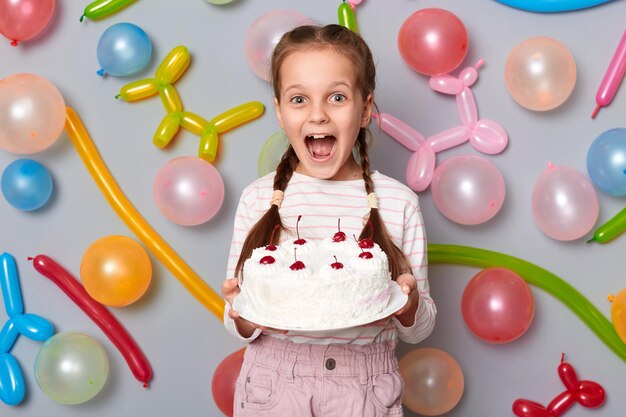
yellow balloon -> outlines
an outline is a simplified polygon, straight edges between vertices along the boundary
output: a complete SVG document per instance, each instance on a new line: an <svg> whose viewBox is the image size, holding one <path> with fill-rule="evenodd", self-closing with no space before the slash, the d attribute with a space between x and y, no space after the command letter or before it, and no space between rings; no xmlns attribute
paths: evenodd
<svg viewBox="0 0 626 417"><path fill-rule="evenodd" d="M159 84L157 80L153 78L135 81L127 84L120 88L120 93L115 97L121 99L127 102L131 102L143 99L154 95L159 92Z"/></svg>
<svg viewBox="0 0 626 417"><path fill-rule="evenodd" d="M553 109L565 102L572 92L576 81L576 65L574 59L568 49L562 44L556 40L548 37L539 36L528 39L513 48L505 65L505 80L507 88L513 99L525 108L536 111L545 111Z"/></svg>
<svg viewBox="0 0 626 417"><path fill-rule="evenodd" d="M611 312L611 316L613 324L617 333L623 342L626 343L626 289L622 289L615 297L611 296L610 299L612 301Z"/></svg>
<svg viewBox="0 0 626 417"><path fill-rule="evenodd" d="M222 133L232 129L240 125L248 122L261 116L264 112L264 105L257 101L252 101L238 106L228 110L212 119L209 123L215 127L218 133Z"/></svg>
<svg viewBox="0 0 626 417"><path fill-rule="evenodd" d="M165 115L158 127L153 137L153 144L159 148L163 148L167 146L179 130L180 126L180 113L169 113Z"/></svg>
<svg viewBox="0 0 626 417"><path fill-rule="evenodd" d="M168 113L175 112L181 112L183 109L182 102L179 95L176 90L171 84L163 85L159 91L159 95L161 99L163 105L165 109Z"/></svg>
<svg viewBox="0 0 626 417"><path fill-rule="evenodd" d="M91 297L102 304L115 307L121 307L134 303L145 293L149 286L152 274L152 269L149 257L145 250L134 240L124 236L109 236L96 240L83 254L80 270L81 279L84 287Z"/></svg>
<svg viewBox="0 0 626 417"><path fill-rule="evenodd" d="M89 172L105 197L117 214L135 234L141 241L186 288L221 321L223 319L224 307L224 300L199 276L191 268L148 223L126 197L108 170L82 122L75 111L67 106L66 130L71 141Z"/></svg>
<svg viewBox="0 0 626 417"><path fill-rule="evenodd" d="M173 84L184 74L190 63L190 55L188 49L184 46L180 45L171 50L158 67L155 73L155 77L159 82L167 84Z"/></svg>
<svg viewBox="0 0 626 417"><path fill-rule="evenodd" d="M464 377L460 365L451 355L442 350L434 348L422 348L411 351L399 360L399 370L406 385L403 394L403 402L406 407L418 414L428 416L434 416L443 414L455 407L461 398L464 390Z"/></svg>

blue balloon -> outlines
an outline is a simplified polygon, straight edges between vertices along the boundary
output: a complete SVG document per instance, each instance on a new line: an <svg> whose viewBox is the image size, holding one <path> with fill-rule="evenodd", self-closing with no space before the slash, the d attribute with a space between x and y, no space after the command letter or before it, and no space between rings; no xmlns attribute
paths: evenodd
<svg viewBox="0 0 626 417"><path fill-rule="evenodd" d="M31 340L40 341L45 341L51 337L54 333L54 328L51 322L44 318L38 315L30 313L19 315L13 318L18 332Z"/></svg>
<svg viewBox="0 0 626 417"><path fill-rule="evenodd" d="M22 373L18 363L14 357L9 353L2 353L0 356L0 400L1 400L8 405L16 405L22 402L25 396L25 385Z"/></svg>
<svg viewBox="0 0 626 417"><path fill-rule="evenodd" d="M97 73L102 76L106 73L115 76L126 76L134 74L142 70L148 63L150 59L152 51L152 45L150 40L144 30L134 24L128 23L119 23L108 27L98 41L97 50L97 56L98 62L101 68Z"/></svg>
<svg viewBox="0 0 626 417"><path fill-rule="evenodd" d="M15 258L7 252L0 254L0 287L2 291L3 299L6 311L9 317L14 317L24 313L23 302Z"/></svg>
<svg viewBox="0 0 626 417"><path fill-rule="evenodd" d="M496 0L497 2L516 8L534 12L550 13L555 12L562 12L582 9L597 6L612 0Z"/></svg>
<svg viewBox="0 0 626 417"><path fill-rule="evenodd" d="M626 196L626 128L616 128L604 132L596 138L590 147L587 156L587 167L591 180L598 188L607 193L614 196Z"/></svg>
<svg viewBox="0 0 626 417"><path fill-rule="evenodd" d="M17 328L13 319L9 319L4 325L0 331L0 354L10 352L16 341L19 335Z"/></svg>
<svg viewBox="0 0 626 417"><path fill-rule="evenodd" d="M51 197L53 186L52 178L47 168L38 162L30 159L18 159L9 164L3 172L0 184L3 195L9 203L16 208L25 211L30 211L38 209L45 205Z"/></svg>

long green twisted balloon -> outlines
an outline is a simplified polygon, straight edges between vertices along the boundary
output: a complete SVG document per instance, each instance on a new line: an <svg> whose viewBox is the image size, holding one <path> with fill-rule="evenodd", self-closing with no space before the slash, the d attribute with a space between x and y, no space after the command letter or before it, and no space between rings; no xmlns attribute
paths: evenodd
<svg viewBox="0 0 626 417"><path fill-rule="evenodd" d="M452 245L428 244L428 258L430 264L458 264L482 268L493 267L502 267L515 272L527 282L544 290L561 301L567 306L618 356L626 362L626 345L619 337L610 321L588 300L572 286L554 274L531 263L515 257L492 251L472 247Z"/></svg>

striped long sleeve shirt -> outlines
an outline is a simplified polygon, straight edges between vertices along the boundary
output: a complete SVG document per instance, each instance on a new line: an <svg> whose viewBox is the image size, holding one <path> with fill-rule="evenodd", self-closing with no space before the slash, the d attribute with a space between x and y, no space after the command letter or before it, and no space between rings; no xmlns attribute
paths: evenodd
<svg viewBox="0 0 626 417"><path fill-rule="evenodd" d="M409 260L419 293L419 304L413 326L405 327L394 317L366 325L339 330L323 332L290 331L286 334L271 334L271 336L299 343L325 344L338 343L369 344L397 338L409 343L418 343L431 333L435 323L436 307L430 295L427 273L426 238L417 195L405 185L374 170L371 176L379 203L379 212L395 244L402 250ZM295 238L295 227L298 216L303 215L298 227L301 238L309 239L322 239L332 236L337 230L337 220L341 218L341 230L348 236L360 234L370 212L364 180L322 180L295 172L285 191L279 213L287 231L281 234L281 241ZM234 228L227 269L227 277L234 277L236 264L248 232L270 206L273 189L274 172L258 179L243 190L234 221ZM248 338L242 337L238 332L234 321L227 316L230 307L227 302L224 320L226 330L247 343L253 340L262 332L258 329Z"/></svg>

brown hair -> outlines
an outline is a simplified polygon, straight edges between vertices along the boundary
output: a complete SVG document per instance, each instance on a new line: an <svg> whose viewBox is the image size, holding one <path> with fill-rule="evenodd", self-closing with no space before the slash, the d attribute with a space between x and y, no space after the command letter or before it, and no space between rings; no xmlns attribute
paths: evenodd
<svg viewBox="0 0 626 417"><path fill-rule="evenodd" d="M364 99L375 90L375 67L371 51L365 42L359 35L340 25L331 24L326 26L300 26L284 34L274 50L271 62L271 76L275 98L280 101L280 68L285 59L293 52L310 49L332 48L353 62L356 75L356 84ZM359 240L370 236L388 256L390 271L393 279L405 272L410 272L410 265L402 251L393 242L382 220L378 209L372 208L369 215L369 220L360 234ZM245 260L249 258L253 249L269 244L276 225L281 226L274 232L273 240L277 242L284 227L277 206L272 204L268 210L249 232L237 263L235 276L239 276ZM275 190L285 190L299 161L294 149L290 145L277 166L273 188ZM355 145L358 149L367 194L374 192L369 162L367 138L368 128L360 128Z"/></svg>

